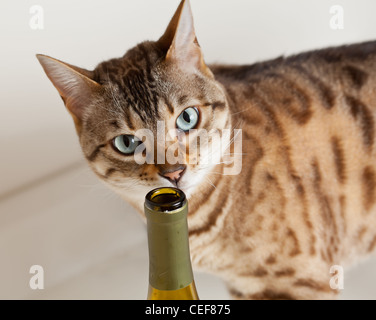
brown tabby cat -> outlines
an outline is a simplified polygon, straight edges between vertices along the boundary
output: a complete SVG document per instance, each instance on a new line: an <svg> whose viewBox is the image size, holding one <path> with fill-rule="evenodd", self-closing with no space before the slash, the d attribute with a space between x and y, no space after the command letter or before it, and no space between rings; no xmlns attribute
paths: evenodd
<svg viewBox="0 0 376 320"><path fill-rule="evenodd" d="M375 128L376 106L376 41L316 51L247 66L205 65L195 34L189 0L183 0L163 36L157 42L143 42L127 52L123 57L103 62L93 71L88 71L42 55L38 58L48 76L58 90L74 120L83 151L92 169L102 180L136 208L143 215L144 195L152 189L163 186L177 186L188 194L190 209L189 222L192 259L196 268L219 276L225 280L234 298L245 299L331 299L337 297L339 291L329 288L330 268L334 265L344 266L372 253L376 247L376 167ZM138 129L147 128L156 134L157 120L165 120L165 130L176 129L175 141L182 143L181 134L188 130L177 123L179 118L188 128L207 129L242 129L242 170L240 175L222 175L228 163L204 165L200 153L196 164L135 163L132 150L143 142L133 136Z"/></svg>

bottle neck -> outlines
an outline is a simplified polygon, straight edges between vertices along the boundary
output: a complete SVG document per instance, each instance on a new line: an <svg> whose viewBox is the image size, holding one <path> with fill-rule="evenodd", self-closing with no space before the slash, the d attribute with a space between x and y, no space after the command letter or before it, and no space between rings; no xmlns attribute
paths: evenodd
<svg viewBox="0 0 376 320"><path fill-rule="evenodd" d="M169 212L163 212L154 210L145 205L145 213L147 220L148 239L149 251L149 282L152 287L159 290L178 290L190 285L193 281L193 274L192 270L189 250L187 218L188 206L186 201L182 208Z"/></svg>

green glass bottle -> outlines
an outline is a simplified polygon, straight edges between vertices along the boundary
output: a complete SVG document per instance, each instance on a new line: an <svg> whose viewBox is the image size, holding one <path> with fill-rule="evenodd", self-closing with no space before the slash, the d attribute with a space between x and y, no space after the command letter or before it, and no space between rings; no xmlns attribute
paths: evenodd
<svg viewBox="0 0 376 320"><path fill-rule="evenodd" d="M147 221L148 242L149 250L149 283L148 300L198 300L198 295L195 286L191 264L189 247L187 218L188 210L188 204L184 192L176 188L167 188L165 187L152 190L146 195L144 208Z"/></svg>

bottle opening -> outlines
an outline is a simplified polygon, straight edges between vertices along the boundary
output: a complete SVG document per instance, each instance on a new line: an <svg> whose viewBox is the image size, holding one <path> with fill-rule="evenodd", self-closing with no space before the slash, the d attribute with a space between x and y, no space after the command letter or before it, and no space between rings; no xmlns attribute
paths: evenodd
<svg viewBox="0 0 376 320"><path fill-rule="evenodd" d="M172 188L164 187L162 188L158 188L151 191L147 194L145 200L146 204L150 209L158 211L172 211L181 208L185 204L186 197L183 191L176 188Z"/></svg>

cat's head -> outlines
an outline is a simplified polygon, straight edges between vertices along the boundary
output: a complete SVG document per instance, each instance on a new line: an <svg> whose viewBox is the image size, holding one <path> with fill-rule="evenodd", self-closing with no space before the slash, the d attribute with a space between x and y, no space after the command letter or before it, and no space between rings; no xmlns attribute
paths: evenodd
<svg viewBox="0 0 376 320"><path fill-rule="evenodd" d="M204 62L202 52L196 38L189 1L182 0L165 33L158 41L141 43L127 52L123 57L106 61L98 65L94 71L82 69L43 55L37 56L47 75L59 92L68 110L73 117L83 152L94 172L107 184L128 201L140 208L146 193L154 188L165 186L177 186L191 196L200 185L207 184L206 175L215 166L214 162L220 159L225 148L220 149L217 140L207 135L208 139L198 137L203 131L209 133L219 129L219 139L223 146L229 142L229 136L221 133L221 129L230 128L229 109L224 91ZM178 163L172 164L171 149L173 155L178 157ZM140 137L142 129L147 133L144 137ZM208 161L208 156L214 159Z"/></svg>

